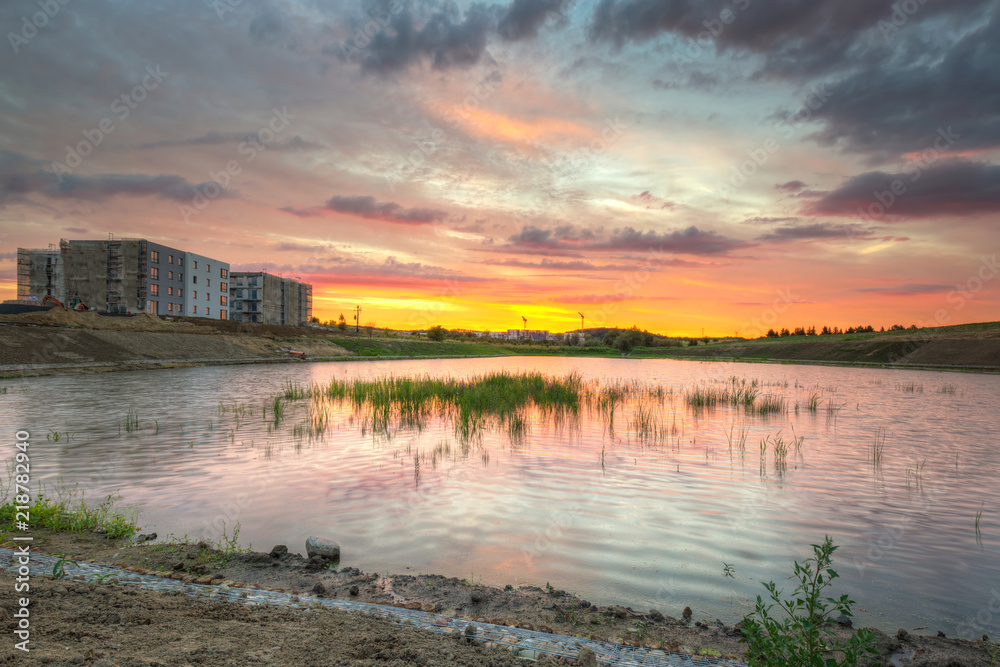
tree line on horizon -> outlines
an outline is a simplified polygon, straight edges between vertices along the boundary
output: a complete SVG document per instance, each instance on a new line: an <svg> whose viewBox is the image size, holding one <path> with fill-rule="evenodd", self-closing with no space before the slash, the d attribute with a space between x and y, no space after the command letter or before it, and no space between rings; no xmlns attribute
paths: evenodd
<svg viewBox="0 0 1000 667"><path fill-rule="evenodd" d="M792 330L785 328L779 330L769 329L764 337L771 338L798 336L833 335L863 333L873 333L876 331L872 325L861 325L856 327L852 326L846 330L842 330L838 327L832 327L824 326L818 334L814 326L807 328L797 327ZM895 324L890 327L889 331L900 331L907 330L907 328L899 324ZM917 325L911 325L908 330L917 330ZM885 332L886 328L884 326L880 328L879 332Z"/></svg>

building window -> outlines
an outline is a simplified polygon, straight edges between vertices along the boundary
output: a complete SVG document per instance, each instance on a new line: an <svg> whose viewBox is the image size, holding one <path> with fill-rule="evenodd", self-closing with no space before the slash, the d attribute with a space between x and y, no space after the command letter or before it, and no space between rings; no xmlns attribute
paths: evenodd
<svg viewBox="0 0 1000 667"><path fill-rule="evenodd" d="M182 297L183 295L183 289L181 288L177 288L177 295L178 297Z"/></svg>
<svg viewBox="0 0 1000 667"><path fill-rule="evenodd" d="M156 267L151 267L150 271L151 279L156 280L160 279L159 278L158 268Z"/></svg>
<svg viewBox="0 0 1000 667"><path fill-rule="evenodd" d="M193 284L197 284L198 282L198 277L199 276L195 275L193 277Z"/></svg>
<svg viewBox="0 0 1000 667"><path fill-rule="evenodd" d="M173 264L173 255L168 255L168 262L169 264Z"/></svg>
<svg viewBox="0 0 1000 667"><path fill-rule="evenodd" d="M183 266L183 257L179 256L178 255L177 261L177 265L179 266Z"/></svg>
<svg viewBox="0 0 1000 667"><path fill-rule="evenodd" d="M220 319L222 320L226 320L227 318L227 311L225 310L221 310L220 313Z"/></svg>
<svg viewBox="0 0 1000 667"><path fill-rule="evenodd" d="M192 307L192 314L196 315L197 313L197 307L198 306L194 305Z"/></svg>
<svg viewBox="0 0 1000 667"><path fill-rule="evenodd" d="M150 294L153 296L158 296L158 287L160 287L156 284L152 284L148 287L150 287Z"/></svg>
<svg viewBox="0 0 1000 667"><path fill-rule="evenodd" d="M227 305L227 296L223 295L221 296L220 297L220 305Z"/></svg>
<svg viewBox="0 0 1000 667"><path fill-rule="evenodd" d="M195 260L193 260L193 269L197 270L198 266L198 262Z"/></svg>
<svg viewBox="0 0 1000 667"><path fill-rule="evenodd" d="M169 271L168 274L168 280L173 280L173 277L174 275L172 271Z"/></svg>
<svg viewBox="0 0 1000 667"><path fill-rule="evenodd" d="M177 276L177 280L181 282L183 282L183 275L182 273L178 273Z"/></svg>
<svg viewBox="0 0 1000 667"><path fill-rule="evenodd" d="M205 315L210 315L210 308L206 306L205 309Z"/></svg>
<svg viewBox="0 0 1000 667"><path fill-rule="evenodd" d="M241 289L237 289L236 292L236 298L238 299L242 299L243 297L243 290Z"/></svg>
<svg viewBox="0 0 1000 667"><path fill-rule="evenodd" d="M193 299L197 299L197 292L195 289L192 293L192 297Z"/></svg>
<svg viewBox="0 0 1000 667"><path fill-rule="evenodd" d="M150 258L152 262L158 263L159 261L159 255L158 251L150 251Z"/></svg>
<svg viewBox="0 0 1000 667"><path fill-rule="evenodd" d="M228 278L228 270L224 268L220 269L220 276L223 280Z"/></svg>
<svg viewBox="0 0 1000 667"><path fill-rule="evenodd" d="M206 286L209 287L211 286L210 278L206 278Z"/></svg>
<svg viewBox="0 0 1000 667"><path fill-rule="evenodd" d="M220 284L220 290L224 292L228 292L228 284L224 282Z"/></svg>
<svg viewBox="0 0 1000 667"><path fill-rule="evenodd" d="M249 285L253 286L257 286L257 279L256 275L249 278L250 282Z"/></svg>
<svg viewBox="0 0 1000 667"><path fill-rule="evenodd" d="M258 298L258 290L254 289L255 290L248 290L250 297L251 300L257 300Z"/></svg>
<svg viewBox="0 0 1000 667"><path fill-rule="evenodd" d="M174 304L172 302L168 302L168 304L167 308L168 312L172 312Z"/></svg>
<svg viewBox="0 0 1000 667"><path fill-rule="evenodd" d="M169 296L173 296L173 287L168 286L167 291L167 295Z"/></svg>
<svg viewBox="0 0 1000 667"><path fill-rule="evenodd" d="M206 264L206 272L211 272L211 266L210 264Z"/></svg>

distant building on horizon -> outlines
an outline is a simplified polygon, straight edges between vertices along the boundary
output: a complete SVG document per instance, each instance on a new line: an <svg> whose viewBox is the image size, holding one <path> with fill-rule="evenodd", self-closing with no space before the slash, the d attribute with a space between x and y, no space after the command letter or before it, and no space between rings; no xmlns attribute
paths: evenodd
<svg viewBox="0 0 1000 667"><path fill-rule="evenodd" d="M242 322L296 326L308 324L312 317L312 285L292 279L273 275L265 271L256 272L232 272L230 278L231 319Z"/></svg>

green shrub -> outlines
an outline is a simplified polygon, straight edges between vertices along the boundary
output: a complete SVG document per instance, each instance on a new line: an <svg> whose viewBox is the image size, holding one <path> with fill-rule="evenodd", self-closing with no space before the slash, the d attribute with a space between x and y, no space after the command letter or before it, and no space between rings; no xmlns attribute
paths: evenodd
<svg viewBox="0 0 1000 667"><path fill-rule="evenodd" d="M746 657L751 667L795 665L801 667L821 667L856 665L866 653L874 653L872 632L862 629L846 640L837 640L830 624L840 615L851 616L851 606L855 603L845 594L838 599L822 596L823 592L839 575L831 568L832 554L837 548L828 535L822 545L813 545L814 556L803 563L795 562L793 578L799 582L790 600L785 600L773 581L763 585L769 591L771 603L766 603L761 596L757 597L755 612L744 619L743 637L740 641L748 644ZM771 615L775 608L785 617L781 620Z"/></svg>

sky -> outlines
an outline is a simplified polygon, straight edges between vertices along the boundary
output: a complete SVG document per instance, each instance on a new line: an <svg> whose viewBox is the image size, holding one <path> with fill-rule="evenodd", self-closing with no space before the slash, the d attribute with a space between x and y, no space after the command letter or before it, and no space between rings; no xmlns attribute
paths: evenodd
<svg viewBox="0 0 1000 667"><path fill-rule="evenodd" d="M585 326L634 326L669 335L761 335L768 327L933 325L998 320L997 255L1000 199L1000 2L980 0L488 0L477 2L434 0L175 0L167 4L98 0L8 0L0 12L0 299L16 297L16 248L43 248L62 239L138 237L228 261L234 270L264 270L313 283L315 315L327 321L360 305L363 322L394 328L517 329L565 331Z"/></svg>

